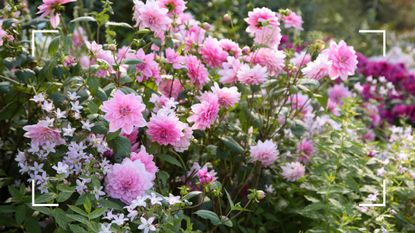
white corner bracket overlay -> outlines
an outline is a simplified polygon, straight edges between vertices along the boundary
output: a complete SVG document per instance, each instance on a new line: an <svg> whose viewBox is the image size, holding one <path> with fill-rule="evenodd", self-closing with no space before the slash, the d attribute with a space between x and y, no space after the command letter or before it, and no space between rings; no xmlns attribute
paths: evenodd
<svg viewBox="0 0 415 233"><path fill-rule="evenodd" d="M39 204L35 203L35 180L32 179L32 206L37 207L57 207L60 205L58 204Z"/></svg>
<svg viewBox="0 0 415 233"><path fill-rule="evenodd" d="M57 30L32 30L31 35L31 54L33 58L35 55L35 35L39 33L43 34L44 33L59 33L59 31Z"/></svg>
<svg viewBox="0 0 415 233"><path fill-rule="evenodd" d="M382 35L383 43L382 41L383 47L383 57L387 56L386 55L386 30L359 30L359 33L369 33L378 34L382 34ZM385 207L386 205L386 181L384 178L383 183L383 201L381 204L377 204L363 203L359 204L359 206L364 207Z"/></svg>

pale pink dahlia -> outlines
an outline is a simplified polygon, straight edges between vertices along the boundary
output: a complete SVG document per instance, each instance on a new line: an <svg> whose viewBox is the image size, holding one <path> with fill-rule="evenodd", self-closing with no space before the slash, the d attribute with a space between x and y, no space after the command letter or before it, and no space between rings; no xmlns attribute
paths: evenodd
<svg viewBox="0 0 415 233"><path fill-rule="evenodd" d="M319 80L324 77L328 76L330 65L331 67L331 61L329 61L327 56L326 55L322 55L320 54L316 59L316 60L309 62L306 67L305 67L301 70L306 78Z"/></svg>
<svg viewBox="0 0 415 233"><path fill-rule="evenodd" d="M260 162L263 167L267 167L271 166L278 157L277 145L276 145L270 140L265 140L264 142L260 141L258 141L257 145L253 146L250 147L250 158L252 162L256 162L256 161Z"/></svg>
<svg viewBox="0 0 415 233"><path fill-rule="evenodd" d="M229 39L221 39L219 42L222 49L226 52L227 52L228 56L236 57L236 58L240 56L242 51L237 43Z"/></svg>
<svg viewBox="0 0 415 233"><path fill-rule="evenodd" d="M263 45L267 46L271 48L278 48L279 45L282 37L280 28L278 27L273 27L267 26L269 27L264 27L263 29L256 32L255 34L254 41L256 44Z"/></svg>
<svg viewBox="0 0 415 233"><path fill-rule="evenodd" d="M147 128L147 133L150 137L152 141L159 143L160 145L164 145L173 144L180 140L183 135L183 131L186 125L180 121L173 111L169 111L164 109L162 109L157 112L157 114L153 115L147 125L148 129Z"/></svg>
<svg viewBox="0 0 415 233"><path fill-rule="evenodd" d="M160 84L159 83L158 89L162 94L168 97L172 97L175 99L177 99L179 95L183 90L184 89L182 85L178 79L163 79Z"/></svg>
<svg viewBox="0 0 415 233"><path fill-rule="evenodd" d="M346 87L342 84L337 84L332 87L328 89L328 96L330 100L337 104L342 104L344 98L347 98L351 96L351 94L347 87Z"/></svg>
<svg viewBox="0 0 415 233"><path fill-rule="evenodd" d="M284 178L288 181L293 182L301 178L305 175L305 168L301 163L297 162L290 162L292 163L287 163L283 166L281 167L282 169L282 174Z"/></svg>
<svg viewBox="0 0 415 233"><path fill-rule="evenodd" d="M132 161L139 160L144 166L147 172L151 174L152 175L152 179L155 179L155 175L158 171L158 168L153 160L154 158L154 156L148 153L147 153L146 149L143 145L140 147L140 151L138 153L132 152L130 156L130 158Z"/></svg>
<svg viewBox="0 0 415 233"><path fill-rule="evenodd" d="M142 127L146 125L146 121L143 117L142 113L145 109L145 106L142 102L141 97L133 94L125 94L121 91L117 91L114 96L114 97L104 102L101 108L105 114L104 119L109 122L109 132L116 132L119 128L123 132L127 134L131 133L135 127L137 128Z"/></svg>
<svg viewBox="0 0 415 233"><path fill-rule="evenodd" d="M301 140L297 146L297 153L300 155L299 160L299 161L304 162L308 162L311 158L314 153L314 146L312 141L308 139L303 139L302 142Z"/></svg>
<svg viewBox="0 0 415 233"><path fill-rule="evenodd" d="M329 62L331 60L331 65L329 69L329 74L330 78L335 79L339 77L344 80L350 75L354 75L358 62L356 53L352 46L348 46L344 41L340 41L338 45L335 41L331 43L329 48L323 52L327 54Z"/></svg>
<svg viewBox="0 0 415 233"><path fill-rule="evenodd" d="M149 190L153 185L153 175L146 171L146 169L142 162L139 160L132 161L131 159L125 157L121 164L114 164L110 169L105 179L105 190L108 195L113 198L118 199L129 205L133 199L145 195L145 191Z"/></svg>
<svg viewBox="0 0 415 233"><path fill-rule="evenodd" d="M183 13L186 8L186 2L182 0L159 0L159 5L160 7L168 10L169 15L170 15L174 14L179 16Z"/></svg>
<svg viewBox="0 0 415 233"><path fill-rule="evenodd" d="M72 2L76 2L76 0L43 0L43 4L38 7L38 10L37 14L41 14L40 17L44 17L48 15L50 16L50 22L52 27L56 29L60 22L60 13L57 12L62 5Z"/></svg>
<svg viewBox="0 0 415 233"><path fill-rule="evenodd" d="M237 76L237 72L239 71L241 64L239 60L233 57L229 56L226 63L225 61L222 65L222 69L219 70L218 73L220 76L220 82L223 83L236 83L237 79L238 80Z"/></svg>
<svg viewBox="0 0 415 233"><path fill-rule="evenodd" d="M191 83L192 83L198 87L202 86L208 82L208 76L209 74L207 69L198 58L192 55L189 55L185 57L185 62L187 70L187 75L189 76Z"/></svg>
<svg viewBox="0 0 415 233"><path fill-rule="evenodd" d="M302 26L303 22L302 17L296 14L295 12L291 11L290 11L288 15L284 16L286 15L282 16L283 23L284 21L285 28L295 28L299 30L303 30Z"/></svg>
<svg viewBox="0 0 415 233"><path fill-rule="evenodd" d="M301 68L311 61L311 57L310 54L306 54L306 53L307 52L303 51L299 53L295 53L294 57L292 58L291 58L290 62L296 66L297 68Z"/></svg>
<svg viewBox="0 0 415 233"><path fill-rule="evenodd" d="M194 123L192 127L194 129L205 130L205 129L210 127L213 123L217 117L219 110L219 104L217 96L211 93L210 95L203 95L203 99L200 104L196 104L191 107L192 113L192 114L187 120Z"/></svg>
<svg viewBox="0 0 415 233"><path fill-rule="evenodd" d="M183 57L178 54L175 50L171 48L167 48L165 52L165 55L167 63L172 64L173 68L175 69L179 69L183 68Z"/></svg>
<svg viewBox="0 0 415 233"><path fill-rule="evenodd" d="M240 99L241 94L238 91L237 87L229 87L231 88L226 87L220 88L218 84L216 83L214 83L214 85L211 89L214 95L215 94L218 98L219 104L223 107L229 108L230 107L234 106Z"/></svg>
<svg viewBox="0 0 415 233"><path fill-rule="evenodd" d="M134 9L133 18L136 22L135 26L141 28L139 29L147 28L156 33L161 38L164 32L168 30L172 21L168 14L169 10L165 8L161 8L158 2L154 0L148 0L145 4L141 1L137 0L134 0Z"/></svg>
<svg viewBox="0 0 415 233"><path fill-rule="evenodd" d="M254 34L260 31L266 27L271 27L279 28L279 23L278 18L276 15L276 13L267 8L263 7L264 8L254 8L252 12L251 10L248 14L248 18L245 18L245 20L248 24L248 26L246 30L248 33Z"/></svg>
<svg viewBox="0 0 415 233"><path fill-rule="evenodd" d="M269 74L273 76L276 76L283 70L285 62L285 55L283 51L275 49L265 48L260 48L260 49L251 53L249 59L253 64L258 64L262 66L262 67L266 67Z"/></svg>
<svg viewBox="0 0 415 233"><path fill-rule="evenodd" d="M136 77L139 82L141 82L145 81L150 78L154 78L157 84L158 83L159 83L161 78L160 75L159 67L158 63L154 60L155 55L153 53L147 54L146 55L143 49L139 49L135 54L129 57L130 58L141 60L142 61L138 64L136 66L137 77Z"/></svg>
<svg viewBox="0 0 415 233"><path fill-rule="evenodd" d="M186 126L183 131L183 134L179 140L171 145L174 147L175 151L180 152L186 151L189 147L190 146L193 132L192 128L190 127L186 124Z"/></svg>
<svg viewBox="0 0 415 233"><path fill-rule="evenodd" d="M242 83L248 85L258 85L264 83L267 79L268 74L267 72L267 68L259 65L258 64L251 68L248 64L242 64L237 74L238 80Z"/></svg>
<svg viewBox="0 0 415 233"><path fill-rule="evenodd" d="M24 126L23 128L26 132L24 136L31 139L31 144L35 145L36 146L40 146L48 144L59 145L65 143L65 142L61 137L60 132L58 129L54 129L49 127L49 123L46 121L39 121L37 124Z"/></svg>
<svg viewBox="0 0 415 233"><path fill-rule="evenodd" d="M228 54L224 51L220 45L219 41L217 39L209 37L204 42L201 47L199 51L205 63L212 67L218 67L222 65L222 63L226 61L227 57Z"/></svg>

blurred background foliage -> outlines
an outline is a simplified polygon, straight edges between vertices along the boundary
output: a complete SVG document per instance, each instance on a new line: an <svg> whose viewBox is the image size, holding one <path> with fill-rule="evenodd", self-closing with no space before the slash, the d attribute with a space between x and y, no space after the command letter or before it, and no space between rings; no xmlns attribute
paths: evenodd
<svg viewBox="0 0 415 233"><path fill-rule="evenodd" d="M333 38L346 40L360 51L367 55L382 55L382 36L371 34L359 34L358 29L382 29L387 30L389 48L395 45L400 41L415 42L415 0L410 0L190 0L187 4L188 9L199 21L210 23L213 27L212 32L217 36L230 38L242 44L251 44L251 40L245 32L246 25L243 20L254 7L267 7L275 11L288 8L302 15L304 21L302 37L306 40L311 41L316 38ZM113 1L113 10L118 13L111 17L111 21L132 23L133 0L124 0L122 1ZM83 2L85 7L91 10L100 11L105 0L78 0ZM130 38L127 34L132 30L122 29L116 32L127 42ZM32 12L36 13L36 7L40 4L41 0L37 0L30 5ZM231 15L231 22L222 19L225 14ZM74 9L68 8L70 17Z"/></svg>

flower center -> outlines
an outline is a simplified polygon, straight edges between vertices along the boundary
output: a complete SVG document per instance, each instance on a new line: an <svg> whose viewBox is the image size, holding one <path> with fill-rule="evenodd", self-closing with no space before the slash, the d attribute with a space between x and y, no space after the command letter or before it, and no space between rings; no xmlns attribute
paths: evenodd
<svg viewBox="0 0 415 233"><path fill-rule="evenodd" d="M131 112L131 108L130 110L129 106L122 106L121 108L120 106L119 113L120 115L124 117L130 114Z"/></svg>

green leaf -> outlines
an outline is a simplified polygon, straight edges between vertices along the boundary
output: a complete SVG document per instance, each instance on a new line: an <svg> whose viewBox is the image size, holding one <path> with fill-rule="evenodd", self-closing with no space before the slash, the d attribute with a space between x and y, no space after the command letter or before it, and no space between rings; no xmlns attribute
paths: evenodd
<svg viewBox="0 0 415 233"><path fill-rule="evenodd" d="M159 159L171 164L177 166L181 168L183 168L181 164L177 159L170 155L166 154L161 156L160 155Z"/></svg>
<svg viewBox="0 0 415 233"><path fill-rule="evenodd" d="M107 22L106 25L107 27L111 26L120 27L129 28L133 28L132 26L127 23L123 22L115 22L109 21L111 22Z"/></svg>
<svg viewBox="0 0 415 233"><path fill-rule="evenodd" d="M229 227L233 227L233 224L231 220L226 216L221 216L221 220L222 224Z"/></svg>
<svg viewBox="0 0 415 233"><path fill-rule="evenodd" d="M73 205L68 205L69 208L73 211L86 217L89 215L85 212L85 211L78 207Z"/></svg>
<svg viewBox="0 0 415 233"><path fill-rule="evenodd" d="M190 192L183 197L183 199L190 200L190 199L203 193L204 192L198 191L192 191Z"/></svg>
<svg viewBox="0 0 415 233"><path fill-rule="evenodd" d="M25 219L26 213L26 206L24 205L19 205L18 207L17 205L15 216L16 221L18 224L22 224Z"/></svg>
<svg viewBox="0 0 415 233"><path fill-rule="evenodd" d="M88 214L89 213L91 212L92 205L90 200L87 196L84 200L83 204L84 208Z"/></svg>
<svg viewBox="0 0 415 233"><path fill-rule="evenodd" d="M78 225L70 224L69 223L69 227L72 232L87 233L87 231L82 227Z"/></svg>
<svg viewBox="0 0 415 233"><path fill-rule="evenodd" d="M60 41L60 36L55 36L57 37L54 37L51 41L49 45L48 52L48 53L50 56L54 56L58 50L59 49Z"/></svg>
<svg viewBox="0 0 415 233"><path fill-rule="evenodd" d="M83 16L76 18L70 21L71 23L80 22L96 22L96 19L90 16Z"/></svg>
<svg viewBox="0 0 415 233"><path fill-rule="evenodd" d="M103 215L107 209L108 208L99 208L97 209L96 209L91 213L87 216L89 216L89 219L94 219L99 217Z"/></svg>
<svg viewBox="0 0 415 233"><path fill-rule="evenodd" d="M142 62L142 60L140 59L127 59L124 63L128 65L134 65L141 64Z"/></svg>
<svg viewBox="0 0 415 233"><path fill-rule="evenodd" d="M72 214L67 214L67 218L68 217L74 220L84 224L87 225L89 221L88 219L80 215Z"/></svg>
<svg viewBox="0 0 415 233"><path fill-rule="evenodd" d="M28 218L30 219L26 219L25 224L26 231L30 233L41 233L41 229L39 224L38 221L32 218Z"/></svg>
<svg viewBox="0 0 415 233"><path fill-rule="evenodd" d="M41 195L36 198L35 203L39 204L46 203L47 203L55 199L58 196L54 193L46 193Z"/></svg>
<svg viewBox="0 0 415 233"><path fill-rule="evenodd" d="M57 208L53 210L53 216L55 220L55 221L59 226L65 230L67 229L67 226L68 224L71 220L62 209L58 208Z"/></svg>
<svg viewBox="0 0 415 233"><path fill-rule="evenodd" d="M117 156L119 161L120 161L124 158L129 156L131 153L131 145L130 141L126 138L121 136L117 136L117 137L110 141L108 143L111 148L116 156Z"/></svg>
<svg viewBox="0 0 415 233"><path fill-rule="evenodd" d="M217 214L211 211L207 210L199 210L194 213L195 214L204 219L208 219L213 225L217 225L221 224L221 222Z"/></svg>
<svg viewBox="0 0 415 233"><path fill-rule="evenodd" d="M74 192L73 190L69 191L62 191L58 194L57 201L60 202L64 202L70 198Z"/></svg>
<svg viewBox="0 0 415 233"><path fill-rule="evenodd" d="M244 150L241 145L232 138L230 137L225 136L227 137L222 137L220 138L225 145L227 147L232 151L236 153L240 154L244 152Z"/></svg>
<svg viewBox="0 0 415 233"><path fill-rule="evenodd" d="M101 199L100 201L99 199L99 204L104 207L113 209L117 210L121 210L123 209L123 205L120 201L116 201L112 200Z"/></svg>
<svg viewBox="0 0 415 233"><path fill-rule="evenodd" d="M234 208L234 203L228 191L224 188L228 201L232 210L233 206Z"/></svg>
<svg viewBox="0 0 415 233"><path fill-rule="evenodd" d="M25 69L17 70L15 73L16 76L19 81L27 83L29 81L33 81L36 77L36 76L35 72L30 69L26 69L28 68Z"/></svg>

